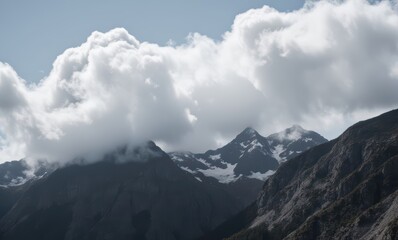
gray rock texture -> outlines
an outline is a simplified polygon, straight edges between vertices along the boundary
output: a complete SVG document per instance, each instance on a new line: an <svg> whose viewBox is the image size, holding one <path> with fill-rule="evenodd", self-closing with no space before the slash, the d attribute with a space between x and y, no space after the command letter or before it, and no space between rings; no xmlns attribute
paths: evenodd
<svg viewBox="0 0 398 240"><path fill-rule="evenodd" d="M0 221L1 240L22 239L77 239L119 239L146 239L150 240L161 239L167 240L188 239L194 239L218 225L240 209L237 202L226 193L216 187L202 183L186 172L177 167L167 155L151 142L147 147L152 154L143 156L142 161L129 160L129 155L124 155L125 162L118 162L115 154L110 154L102 161L88 165L74 165L58 169L47 176L35 181L23 195Z"/></svg>

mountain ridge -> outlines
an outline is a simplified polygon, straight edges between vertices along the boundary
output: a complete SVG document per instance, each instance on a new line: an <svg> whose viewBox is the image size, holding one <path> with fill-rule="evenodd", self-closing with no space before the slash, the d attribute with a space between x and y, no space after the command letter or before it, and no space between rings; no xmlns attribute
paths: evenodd
<svg viewBox="0 0 398 240"><path fill-rule="evenodd" d="M232 195L239 199L245 207L252 203L257 198L258 192L262 189L263 181L273 174L280 165L295 155L317 145L327 141L327 140L315 132L306 130L296 125L292 127L268 137L264 137L251 127L247 127L228 143L220 148L213 150L209 150L204 153L195 154L190 152L175 152L169 153L172 160L182 169L194 175L199 181L216 183L216 181ZM294 134L294 138L288 138L291 134Z"/></svg>
<svg viewBox="0 0 398 240"><path fill-rule="evenodd" d="M396 239L398 229L398 110L393 110L377 117L356 123L337 138L326 143L316 146L283 164L265 183L255 205L255 214L249 214L248 209L238 214L241 218L230 219L203 239L219 239L229 237L230 240L241 239L253 240L262 239L383 239ZM230 236L231 228L238 229L234 235Z"/></svg>
<svg viewBox="0 0 398 240"><path fill-rule="evenodd" d="M306 130L298 125L294 125L288 128L283 131L264 137L251 127L246 128L227 144L214 150L209 150L204 153L200 153L196 154L188 151L182 152L170 152L169 154L178 166L187 171L193 174L200 172L207 176L216 178L222 183L229 183L237 180L242 176L264 180L283 162L312 147L322 143L327 142L327 140L317 133L313 131ZM220 176L207 172L206 170L213 167L220 171ZM223 169L228 171L224 175ZM295 138L290 138L293 134ZM226 176L225 180L223 176Z"/></svg>
<svg viewBox="0 0 398 240"><path fill-rule="evenodd" d="M119 157L109 153L102 161L85 165L70 165L56 170L50 174L34 182L23 194L16 203L0 221L0 239L111 239L195 239L205 232L210 230L236 212L241 208L238 202L231 196L215 185L211 185L200 182L190 174L182 170L174 164L167 154L154 144L149 143L148 148L158 154L152 155L146 155L146 161L120 161ZM125 160L129 160L127 154Z"/></svg>

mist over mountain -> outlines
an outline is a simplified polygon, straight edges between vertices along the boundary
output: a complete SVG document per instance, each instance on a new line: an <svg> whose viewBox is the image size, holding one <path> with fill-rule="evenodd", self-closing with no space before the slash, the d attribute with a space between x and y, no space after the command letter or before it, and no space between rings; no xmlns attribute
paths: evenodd
<svg viewBox="0 0 398 240"><path fill-rule="evenodd" d="M218 181L228 191L242 201L243 205L247 206L255 200L265 180L274 173L279 166L284 162L314 146L321 144L327 141L327 140L315 132L306 130L296 125L281 132L265 137L261 136L257 131L249 127L245 129L240 133L230 142L221 148L214 150L209 150L204 153L198 154L194 154L190 152L173 152L169 153L173 161L182 169L192 174L200 181Z"/></svg>
<svg viewBox="0 0 398 240"><path fill-rule="evenodd" d="M281 161L274 174L268 177L265 183L242 173L240 178L235 179L214 175L205 175L207 169L224 168L223 164L236 166L246 158L239 158L243 153L254 157L260 164L275 155L275 149L269 146L278 146L285 142L284 148L288 150L291 145L309 143L308 138L317 139L318 134L295 126L266 138L251 128L246 129L224 147L201 154L191 154L185 159L173 159L152 142L137 148L121 147L109 153L101 160L90 164L74 164L66 166L17 186L0 187L1 202L0 207L0 239L112 239L222 239L226 237L230 239L324 239L338 238L367 239L379 238L394 239L397 233L397 219L396 202L398 187L396 163L398 151L398 109L375 118L358 123L348 129L338 138L328 142L322 138L323 143L298 153L291 153L291 157ZM256 189L256 182L244 181L240 179L257 181L261 183L257 201L252 204L241 196ZM196 173L181 165L185 160L192 167L198 167ZM263 153L262 159L250 154L255 151ZM277 145L271 144L279 135ZM204 163L215 161L210 167ZM19 162L13 162L7 166L12 166ZM202 164L209 168L201 169Z"/></svg>
<svg viewBox="0 0 398 240"><path fill-rule="evenodd" d="M212 3L208 0L178 1L73 1L33 1L20 6L14 1L2 1L0 9L0 174L0 240L281 240L326 240L333 239L356 240L398 240L398 109L398 85L398 0L308 0L264 1L271 6L258 7L262 1L222 0ZM181 33L178 25L191 30L183 41L148 41L141 31L167 37L171 28ZM231 22L218 30L219 36L204 35L227 20ZM41 80L25 75L24 67L40 73ZM53 62L45 68L35 69L43 58Z"/></svg>
<svg viewBox="0 0 398 240"><path fill-rule="evenodd" d="M182 150L200 152L220 146L246 126L251 126L263 132L272 132L276 129L296 123L321 133L328 138L334 138L345 128L356 121L370 117L392 108L398 103L398 70L397 65L398 15L395 1L382 1L378 3L370 3L364 0L346 1L313 1L297 11L283 12L267 6L238 14L220 40L215 40L199 33L192 33L184 43L176 45L163 45L142 41L124 28L107 29L103 32L93 31L82 44L75 43L56 58L48 75L36 83L24 81L10 63L0 62L0 162L23 158L33 166L40 159L63 165L76 158L84 158L88 162L100 159L106 153L122 145L134 145L149 140L155 141L167 151Z"/></svg>
<svg viewBox="0 0 398 240"><path fill-rule="evenodd" d="M34 182L7 213L0 219L0 239L143 239L194 239L218 225L241 208L236 200L219 188L201 183L190 174L178 168L163 151L150 141L144 151L152 153L143 157L145 161L120 161L120 155L127 159L137 157L123 150L109 154L98 163L86 165L73 165L62 168ZM135 149L133 153L142 152L143 149Z"/></svg>
<svg viewBox="0 0 398 240"><path fill-rule="evenodd" d="M300 125L294 125L293 126L280 132L269 135L267 138L269 141L270 146L274 149L273 152L274 157L280 162L283 162L292 158L298 155L306 150L315 146L326 142L327 140L316 132L303 129Z"/></svg>
<svg viewBox="0 0 398 240"><path fill-rule="evenodd" d="M305 130L298 126L295 126L277 134L279 137L275 140L274 134L270 137L265 138L252 128L247 128L239 134L229 143L225 146L216 150L210 150L203 154L195 154L188 152L175 152L169 153L172 160L183 170L193 174L197 180L213 186L216 186L224 191L229 193L231 198L236 198L241 206L236 210L240 210L252 203L257 197L263 185L264 180L271 176L283 161L290 159L294 155L307 150L311 147L327 141L317 133ZM29 181L35 181L51 173L59 167L43 163L35 168L31 168L24 160L0 163L0 180L1 186L6 187L20 186ZM143 151L134 153L131 147L125 150L130 152L127 159L115 153L118 162L131 161L141 161L149 156ZM296 146L294 153L290 150L280 151L284 149L291 149L291 145ZM288 153L291 153L282 159L279 155ZM83 160L80 164L88 164ZM288 137L293 134L294 138ZM143 147L134 149L143 149Z"/></svg>

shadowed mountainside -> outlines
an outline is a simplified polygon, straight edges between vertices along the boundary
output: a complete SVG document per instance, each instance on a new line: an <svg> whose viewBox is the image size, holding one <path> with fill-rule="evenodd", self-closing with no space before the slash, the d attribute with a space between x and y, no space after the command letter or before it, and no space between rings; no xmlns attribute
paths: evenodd
<svg viewBox="0 0 398 240"><path fill-rule="evenodd" d="M140 154L142 161L131 160L129 153L122 153L128 162L119 163L115 154L108 155L103 161L84 166L74 165L59 169L47 176L34 182L13 207L0 221L1 239L125 239L194 239L213 228L236 212L240 207L237 202L226 193L214 186L203 184L188 173L178 168L164 152L154 144L150 142L144 151L152 154Z"/></svg>
<svg viewBox="0 0 398 240"><path fill-rule="evenodd" d="M352 126L336 139L329 142L313 148L283 164L266 182L255 205L255 210L249 208L230 219L213 231L205 236L204 239L220 239L231 236L227 239L245 239L249 240L266 239L391 239L397 239L398 221L398 109L371 119L360 122ZM232 228L236 233L231 237Z"/></svg>

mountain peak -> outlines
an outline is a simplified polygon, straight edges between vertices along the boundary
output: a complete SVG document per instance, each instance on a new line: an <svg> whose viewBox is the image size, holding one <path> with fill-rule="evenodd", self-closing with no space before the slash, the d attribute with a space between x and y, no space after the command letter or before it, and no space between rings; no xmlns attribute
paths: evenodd
<svg viewBox="0 0 398 240"><path fill-rule="evenodd" d="M244 138L253 138L259 135L259 133L254 129L250 127L248 127L244 129L237 137L239 138L243 137Z"/></svg>
<svg viewBox="0 0 398 240"><path fill-rule="evenodd" d="M286 129L286 131L294 131L300 132L304 132L308 131L306 130L299 125L297 124L292 125L290 128Z"/></svg>
<svg viewBox="0 0 398 240"><path fill-rule="evenodd" d="M280 132L273 134L272 134L267 138L273 139L277 139L280 141L285 141L283 140L290 141L295 141L301 138L303 138L301 137L310 131L306 130L299 125L295 124L290 127Z"/></svg>
<svg viewBox="0 0 398 240"><path fill-rule="evenodd" d="M228 220L228 226L222 226L228 231L237 224L242 223L242 231L234 235L231 239L248 239L254 235L259 238L280 239L396 239L397 228L398 184L396 180L398 152L398 111L384 114L372 119L360 122L352 126L336 139L316 147L280 166L277 172L264 184L262 192L258 196L256 206L240 213L239 222ZM307 131L313 135L309 138L316 138L314 132ZM251 214L255 216L251 219L244 219ZM272 233L271 238L268 231L272 226ZM228 238L223 236L216 239Z"/></svg>

